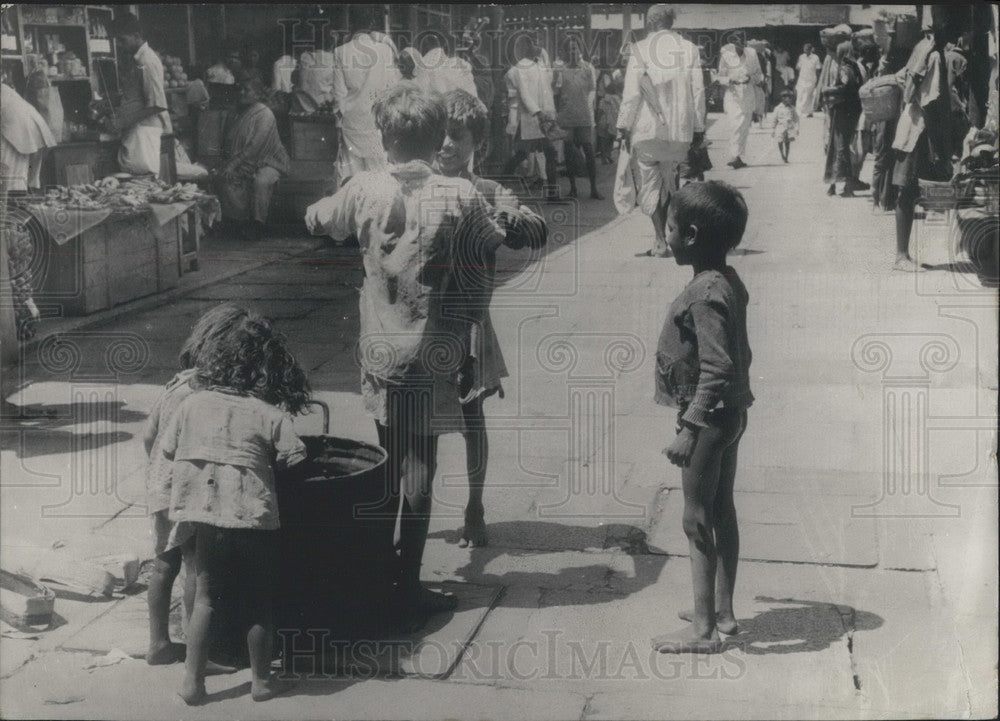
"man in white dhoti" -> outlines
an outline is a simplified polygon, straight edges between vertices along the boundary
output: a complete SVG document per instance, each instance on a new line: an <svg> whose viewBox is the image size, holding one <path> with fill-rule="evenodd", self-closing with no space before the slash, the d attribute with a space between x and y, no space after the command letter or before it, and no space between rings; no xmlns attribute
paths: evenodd
<svg viewBox="0 0 1000 721"><path fill-rule="evenodd" d="M677 188L678 164L685 160L692 143L703 138L705 127L705 101L703 75L698 47L671 30L677 13L672 6L657 4L648 9L646 20L647 37L633 45L626 70L621 105L616 125L619 135L635 158L639 174L637 201L642 211L651 217L655 234L655 246L645 255L665 258L669 252L666 241L666 217L671 195Z"/></svg>
<svg viewBox="0 0 1000 721"><path fill-rule="evenodd" d="M123 171L135 174L152 174L158 176L160 172L161 136L172 131L164 87L164 71L160 59L144 39L143 32L135 15L128 13L115 21L115 34L122 48L133 55L134 63L133 72L122 76L124 99L122 108L140 106L148 109L159 108L159 112L142 118L129 127L121 128L123 135L118 160Z"/></svg>
<svg viewBox="0 0 1000 721"><path fill-rule="evenodd" d="M803 53L799 56L796 66L798 77L795 88L796 94L796 110L800 117L812 117L815 104L815 94L817 85L818 75L822 67L822 62L814 52L812 44L806 43L803 47Z"/></svg>
<svg viewBox="0 0 1000 721"><path fill-rule="evenodd" d="M358 27L373 29L357 31L349 41L339 46L333 53L333 97L340 120L342 142L338 153L337 164L338 178L341 183L359 172L384 168L387 163L385 150L382 145L381 135L375 126L372 109L378 95L401 79L396 63L396 48L388 36L374 30L376 19L373 5L370 14Z"/></svg>
<svg viewBox="0 0 1000 721"><path fill-rule="evenodd" d="M724 97L724 109L730 120L732 134L729 145L730 162L726 163L735 169L747 167L742 157L745 153L747 140L756 104L755 87L763 81L763 76L759 61L754 50L744 46L742 40L737 39L721 48L718 75L718 80L726 89Z"/></svg>

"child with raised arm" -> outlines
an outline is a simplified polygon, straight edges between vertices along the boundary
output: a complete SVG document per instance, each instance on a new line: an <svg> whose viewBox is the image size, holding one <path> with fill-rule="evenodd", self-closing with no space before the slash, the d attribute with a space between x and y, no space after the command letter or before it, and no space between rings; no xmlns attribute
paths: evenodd
<svg viewBox="0 0 1000 721"><path fill-rule="evenodd" d="M456 266L451 280L449 297L456 298L445 311L467 319L469 353L459 372L459 389L465 426L463 436L466 444L469 497L459 546L483 547L487 544L483 499L488 457L488 441L483 410L483 400L495 394L503 395L502 380L508 373L489 312L495 279L496 255L492 249L484 248L477 262L469 266ZM479 99L462 90L451 90L443 98L447 113L447 127L444 142L438 155L437 166L441 174L447 177L461 177L472 183L494 210L494 216L505 231L504 244L512 248L532 247L536 249L544 245L548 234L544 220L525 206L519 206L515 195L499 183L476 176L467 170L476 151L484 146L489 130L489 115L486 107Z"/></svg>
<svg viewBox="0 0 1000 721"><path fill-rule="evenodd" d="M275 485L275 467L290 466L305 459L305 447L294 431L289 413L299 413L309 398L306 377L287 348L283 337L262 317L247 312L235 319L225 333L205 344L193 379L199 390L184 399L163 430L162 453L173 462L169 517L172 522L188 524L194 531L197 577L194 606L189 623L185 675L179 694L191 706L206 701L204 680L212 630L217 627L219 612L240 605L247 610L247 643L251 668L251 695L254 701L266 701L291 686L270 675L274 632L272 612L276 591L279 515Z"/></svg>
<svg viewBox="0 0 1000 721"><path fill-rule="evenodd" d="M247 315L247 311L231 304L222 304L205 313L196 323L181 350L179 358L181 369L166 386L156 401L147 419L143 441L149 459L146 476L147 506L153 520L154 550L155 555L147 593L150 638L146 660L149 665L168 664L184 660L186 649L182 644L173 643L169 636L169 612L173 585L181 569L182 561L186 570L183 600L186 620L190 619L194 604L196 575L194 567L194 531L191 524L171 522L168 515L171 494L172 464L162 453L163 435L160 431L166 426L184 399L196 391L192 383L204 349L230 330L236 322ZM235 667L222 666L209 661L207 667L208 674L235 672Z"/></svg>
<svg viewBox="0 0 1000 721"><path fill-rule="evenodd" d="M354 234L359 238L366 278L360 293L360 352L362 396L375 421L380 443L387 450L388 490L379 514L400 519L400 568L397 587L402 626L412 628L422 625L428 614L454 609L457 599L422 586L420 570L429 525L438 436L464 427L457 376L467 354L464 322L443 312L442 306L455 266L473 266L505 238L484 198L466 178L441 176L432 167L444 140L447 116L442 100L411 82L401 82L384 92L374 104L374 117L390 162L389 169L358 172L334 195L316 202L306 212L306 224L313 233L330 235L335 240Z"/></svg>
<svg viewBox="0 0 1000 721"><path fill-rule="evenodd" d="M736 634L737 623L732 604L739 552L739 533L733 495L739 443L747 424L747 409L754 399L749 386L751 356L746 327L747 290L734 269L726 264L727 252L740 243L749 213L742 195L729 184L713 181L690 183L673 196L667 215L668 244L678 265L691 265L695 275L671 305L659 339L656 360L656 403L678 409L677 436L665 452L670 461L681 468L684 499L683 527L689 541L695 609L679 614L691 624L679 630L652 639L653 647L664 653L715 653L722 649L719 633Z"/></svg>

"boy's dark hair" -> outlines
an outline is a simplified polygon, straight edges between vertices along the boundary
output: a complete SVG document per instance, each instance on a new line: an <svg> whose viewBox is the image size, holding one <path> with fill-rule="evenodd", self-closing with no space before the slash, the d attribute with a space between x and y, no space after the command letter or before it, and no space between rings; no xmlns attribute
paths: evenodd
<svg viewBox="0 0 1000 721"><path fill-rule="evenodd" d="M432 156L441 148L446 130L447 114L439 96L423 89L414 82L404 81L396 84L381 94L374 104L373 111L375 125L382 134L383 144L387 149L394 142L398 150L407 159L425 159Z"/></svg>
<svg viewBox="0 0 1000 721"><path fill-rule="evenodd" d="M487 108L480 99L461 89L455 89L446 93L443 98L447 114L447 124L448 128L457 127L463 127L470 131L477 146L487 139L490 123Z"/></svg>
<svg viewBox="0 0 1000 721"><path fill-rule="evenodd" d="M780 96L782 99L789 98L794 99L795 95L794 91L790 89L785 89L781 91Z"/></svg>
<svg viewBox="0 0 1000 721"><path fill-rule="evenodd" d="M674 194L671 202L677 227L683 232L692 225L697 226L699 243L718 244L725 250L733 249L740 243L746 227L748 216L748 207L741 193L727 182L713 181L689 183Z"/></svg>
<svg viewBox="0 0 1000 721"><path fill-rule="evenodd" d="M113 37L119 38L128 35L135 35L144 36L141 26L137 17L131 13L127 12L113 19L111 28Z"/></svg>
<svg viewBox="0 0 1000 721"><path fill-rule="evenodd" d="M195 377L198 387L227 389L242 395L253 396L293 413L301 412L309 398L309 386L304 373L288 349L283 335L275 331L268 320L254 313L246 312L244 316L236 320L226 332L205 343Z"/></svg>

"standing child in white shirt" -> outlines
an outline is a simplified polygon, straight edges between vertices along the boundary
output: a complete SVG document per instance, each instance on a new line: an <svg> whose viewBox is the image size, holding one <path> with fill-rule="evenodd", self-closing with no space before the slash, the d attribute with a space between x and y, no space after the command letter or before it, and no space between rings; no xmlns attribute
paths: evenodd
<svg viewBox="0 0 1000 721"><path fill-rule="evenodd" d="M794 104L794 92L790 90L784 90L781 94L781 104L775 109L774 124L772 132L772 137L777 139L780 153L784 162L788 163L790 144L797 136L799 125L799 117Z"/></svg>

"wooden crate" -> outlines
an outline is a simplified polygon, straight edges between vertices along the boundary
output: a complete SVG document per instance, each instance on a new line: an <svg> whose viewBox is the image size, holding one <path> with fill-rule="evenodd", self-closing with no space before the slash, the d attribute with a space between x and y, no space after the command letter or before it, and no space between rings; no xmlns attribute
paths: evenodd
<svg viewBox="0 0 1000 721"><path fill-rule="evenodd" d="M290 117L290 124L291 130L289 151L293 160L334 161L337 157L338 145L338 131L334 117L324 116L324 120Z"/></svg>
<svg viewBox="0 0 1000 721"><path fill-rule="evenodd" d="M158 227L148 213L131 215L115 215L60 246L49 240L49 262L37 296L42 302L62 304L64 315L73 316L85 315L174 287L179 279L180 217Z"/></svg>

